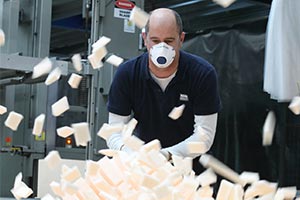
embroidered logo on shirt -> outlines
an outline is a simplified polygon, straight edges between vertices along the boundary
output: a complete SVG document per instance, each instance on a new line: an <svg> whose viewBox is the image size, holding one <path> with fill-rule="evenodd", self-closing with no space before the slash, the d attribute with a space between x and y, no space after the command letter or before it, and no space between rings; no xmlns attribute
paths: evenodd
<svg viewBox="0 0 300 200"><path fill-rule="evenodd" d="M184 94L180 94L180 100L183 101L188 101L189 99L188 100L188 95Z"/></svg>

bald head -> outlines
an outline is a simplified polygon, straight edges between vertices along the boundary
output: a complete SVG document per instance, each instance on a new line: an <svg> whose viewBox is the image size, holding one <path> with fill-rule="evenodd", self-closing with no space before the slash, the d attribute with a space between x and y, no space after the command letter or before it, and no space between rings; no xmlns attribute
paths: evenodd
<svg viewBox="0 0 300 200"><path fill-rule="evenodd" d="M180 15L175 11L167 8L160 8L153 10L150 14L150 16L145 28L146 33L148 33L150 28L153 26L159 26L161 27L172 26L176 27L177 30L180 35L183 31L183 27L182 22Z"/></svg>

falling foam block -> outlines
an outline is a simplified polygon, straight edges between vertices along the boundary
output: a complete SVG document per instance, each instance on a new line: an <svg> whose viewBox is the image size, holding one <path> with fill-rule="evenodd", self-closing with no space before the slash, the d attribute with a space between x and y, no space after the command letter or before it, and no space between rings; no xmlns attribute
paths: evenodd
<svg viewBox="0 0 300 200"><path fill-rule="evenodd" d="M227 166L212 156L207 154L203 154L200 158L200 160L199 160L202 165L207 168L211 168L218 174L229 180L242 185L243 186L247 185L246 184L246 182L239 177L239 174L238 174Z"/></svg>
<svg viewBox="0 0 300 200"><path fill-rule="evenodd" d="M32 78L33 79L37 78L50 72L52 68L52 64L51 60L47 57L45 58L39 63L33 67L33 71Z"/></svg>
<svg viewBox="0 0 300 200"><path fill-rule="evenodd" d="M18 173L16 177L15 176L14 186L11 190L11 192L16 199L18 200L20 199L29 197L33 192L31 188L30 188L23 182L22 181L22 173L20 173L22 172Z"/></svg>
<svg viewBox="0 0 300 200"><path fill-rule="evenodd" d="M20 114L16 112L12 111L11 111L8 116L4 124L6 124L4 125L14 131L16 131L23 118L24 117Z"/></svg>
<svg viewBox="0 0 300 200"><path fill-rule="evenodd" d="M86 146L89 141L91 141L91 138L88 123L84 122L80 123L72 124L72 128L74 129L74 134L76 145L77 146Z"/></svg>
<svg viewBox="0 0 300 200"><path fill-rule="evenodd" d="M2 115L7 112L7 108L4 106L0 105L0 115Z"/></svg>
<svg viewBox="0 0 300 200"><path fill-rule="evenodd" d="M93 45L92 44L93 51L97 49L101 48L107 45L111 40L111 39L105 36L100 37Z"/></svg>
<svg viewBox="0 0 300 200"><path fill-rule="evenodd" d="M213 0L214 2L220 5L225 8L229 6L234 2L237 0Z"/></svg>
<svg viewBox="0 0 300 200"><path fill-rule="evenodd" d="M80 171L79 170L77 166L75 166L73 167L66 172L61 175L61 178L65 180L65 181L72 182L81 177Z"/></svg>
<svg viewBox="0 0 300 200"><path fill-rule="evenodd" d="M118 154L118 151L117 150L109 149L102 149L97 152L105 156L112 157L113 157Z"/></svg>
<svg viewBox="0 0 300 200"><path fill-rule="evenodd" d="M103 66L102 60L105 56L107 54L107 50L105 46L102 47L97 49L93 51L91 55L88 56L88 60L89 60L93 68L95 69L99 68Z"/></svg>
<svg viewBox="0 0 300 200"><path fill-rule="evenodd" d="M273 111L269 111L269 112L265 120L263 128L263 139L262 137L263 146L268 146L272 144L272 143L274 132L275 127L276 123L276 119L275 115Z"/></svg>
<svg viewBox="0 0 300 200"><path fill-rule="evenodd" d="M296 196L297 192L297 188L296 186L292 186L290 187L286 187L278 188L277 192L281 192L283 195L283 199L294 199Z"/></svg>
<svg viewBox="0 0 300 200"><path fill-rule="evenodd" d="M48 76L45 82L46 85L48 86L52 84L58 80L59 80L59 79L61 76L61 69L58 67L56 67Z"/></svg>
<svg viewBox="0 0 300 200"><path fill-rule="evenodd" d="M207 169L203 172L196 178L199 182L202 187L208 186L213 184L216 183L217 179L217 175L215 174L211 168L209 168Z"/></svg>
<svg viewBox="0 0 300 200"><path fill-rule="evenodd" d="M233 189L234 185L234 184L224 179L223 179L220 184L220 185L216 198L216 200L228 200L230 196L231 190Z"/></svg>
<svg viewBox="0 0 300 200"><path fill-rule="evenodd" d="M122 131L124 126L124 124L123 123L119 123L111 124L103 123L103 124L99 131L98 131L97 135L105 140L107 140L113 133L117 133Z"/></svg>
<svg viewBox="0 0 300 200"><path fill-rule="evenodd" d="M59 116L69 109L70 108L69 105L68 100L66 96L65 96L59 100L51 106L52 110L53 117L54 115L55 117Z"/></svg>
<svg viewBox="0 0 300 200"><path fill-rule="evenodd" d="M5 35L2 29L0 29L0 46L3 46L5 43Z"/></svg>
<svg viewBox="0 0 300 200"><path fill-rule="evenodd" d="M143 141L134 135L132 135L128 137L123 137L123 141L125 146L135 151L137 151L144 145L144 141Z"/></svg>
<svg viewBox="0 0 300 200"><path fill-rule="evenodd" d="M187 148L189 153L196 154L203 154L207 152L207 147L205 143L203 142L187 142Z"/></svg>
<svg viewBox="0 0 300 200"><path fill-rule="evenodd" d="M60 196L62 197L64 194L64 193L61 188L61 186L58 182L52 181L49 185L51 189L55 195Z"/></svg>
<svg viewBox="0 0 300 200"><path fill-rule="evenodd" d="M136 119L132 118L124 127L122 131L122 136L125 138L130 137L132 135L133 131L135 128L138 122Z"/></svg>
<svg viewBox="0 0 300 200"><path fill-rule="evenodd" d="M78 88L79 85L82 79L82 76L78 75L79 74L72 73L68 81L68 84L74 89Z"/></svg>
<svg viewBox="0 0 300 200"><path fill-rule="evenodd" d="M46 161L49 168L52 169L56 168L59 164L61 160L60 156L58 151L52 150L54 151L50 151L47 156L46 156L44 160Z"/></svg>
<svg viewBox="0 0 300 200"><path fill-rule="evenodd" d="M136 6L132 9L132 10L130 14L130 16L129 20L135 23L135 25L141 29L145 27L147 23L149 18L149 14L140 8Z"/></svg>
<svg viewBox="0 0 300 200"><path fill-rule="evenodd" d="M288 107L295 115L299 115L300 113L300 96L297 96L293 97L293 98Z"/></svg>
<svg viewBox="0 0 300 200"><path fill-rule="evenodd" d="M81 55L79 54L74 54L71 59L73 64L74 69L78 72L80 72L82 70Z"/></svg>
<svg viewBox="0 0 300 200"><path fill-rule="evenodd" d="M40 136L43 130L44 123L45 119L45 114L41 114L35 119L34 124L32 134L38 136Z"/></svg>
<svg viewBox="0 0 300 200"><path fill-rule="evenodd" d="M237 184L235 184L232 189L230 195L229 200L243 200L244 192L244 191L241 185Z"/></svg>
<svg viewBox="0 0 300 200"><path fill-rule="evenodd" d="M254 183L249 187L247 189L245 192L244 198L247 199L251 199L255 197L256 196L262 196L271 193L275 193L277 188L277 183L272 183L265 180L261 180Z"/></svg>
<svg viewBox="0 0 300 200"><path fill-rule="evenodd" d="M54 197L49 194L47 194L40 199L42 200L56 200Z"/></svg>
<svg viewBox="0 0 300 200"><path fill-rule="evenodd" d="M124 61L124 59L115 55L111 55L107 60L106 58L106 62L111 64L117 67Z"/></svg>
<svg viewBox="0 0 300 200"><path fill-rule="evenodd" d="M176 107L173 108L171 112L170 112L168 116L172 119L175 120L177 120L182 114L184 110L185 106L184 103L183 105Z"/></svg>
<svg viewBox="0 0 300 200"><path fill-rule="evenodd" d="M253 172L249 172L245 171L240 174L240 178L242 179L247 183L251 184L255 182L259 181L260 178L258 173Z"/></svg>
<svg viewBox="0 0 300 200"><path fill-rule="evenodd" d="M71 127L67 126L62 127L57 129L56 128L57 134L58 135L61 137L66 138L70 136L74 133L74 131Z"/></svg>

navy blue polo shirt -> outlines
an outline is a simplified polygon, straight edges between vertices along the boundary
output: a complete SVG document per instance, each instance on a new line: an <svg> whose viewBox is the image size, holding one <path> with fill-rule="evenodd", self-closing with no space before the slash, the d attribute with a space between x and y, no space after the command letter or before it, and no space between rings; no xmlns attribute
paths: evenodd
<svg viewBox="0 0 300 200"><path fill-rule="evenodd" d="M217 76L214 67L202 58L180 50L180 56L178 69L175 76L163 92L159 85L152 79L148 66L148 53L145 53L120 65L116 72L109 92L108 105L108 111L120 115L127 116L131 114L138 122L134 134L144 141L148 142L154 139L158 139L161 143L162 147L166 147L174 145L182 141L191 135L194 129L194 115L207 115L216 113L220 110L221 106L218 90ZM167 117L173 108L185 104L185 108L181 117L176 120Z"/></svg>

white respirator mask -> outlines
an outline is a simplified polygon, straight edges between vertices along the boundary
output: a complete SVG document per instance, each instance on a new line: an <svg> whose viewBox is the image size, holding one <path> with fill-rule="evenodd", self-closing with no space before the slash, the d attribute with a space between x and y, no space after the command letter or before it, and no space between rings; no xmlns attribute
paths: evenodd
<svg viewBox="0 0 300 200"><path fill-rule="evenodd" d="M163 42L160 43L155 45L151 47L150 52L150 57L152 61L157 67L161 68L165 68L169 66L173 61L175 57L175 49L171 46Z"/></svg>

